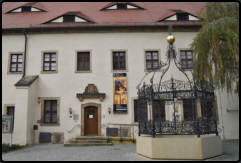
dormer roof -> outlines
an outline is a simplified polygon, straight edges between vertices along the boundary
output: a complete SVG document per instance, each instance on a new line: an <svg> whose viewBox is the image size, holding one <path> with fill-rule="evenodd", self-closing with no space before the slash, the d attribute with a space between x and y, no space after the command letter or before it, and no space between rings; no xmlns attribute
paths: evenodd
<svg viewBox="0 0 241 163"><path fill-rule="evenodd" d="M94 21L90 18L81 12L79 11L70 11L66 12L56 17L52 18L49 20L42 23L42 24L47 23L51 23L51 21L55 20L65 15L74 15L85 20L87 21L85 22L90 22L94 23Z"/></svg>
<svg viewBox="0 0 241 163"><path fill-rule="evenodd" d="M145 9L143 6L139 5L135 4L137 3L129 2L112 2L108 4L101 8L100 10L103 10L115 5L120 4L125 4L136 7L140 9Z"/></svg>
<svg viewBox="0 0 241 163"><path fill-rule="evenodd" d="M28 3L21 4L13 8L6 10L5 13L8 13L12 11L16 10L22 7L26 7L30 6L35 8L38 9L42 10L43 11L47 11L43 4L40 2L26 2Z"/></svg>

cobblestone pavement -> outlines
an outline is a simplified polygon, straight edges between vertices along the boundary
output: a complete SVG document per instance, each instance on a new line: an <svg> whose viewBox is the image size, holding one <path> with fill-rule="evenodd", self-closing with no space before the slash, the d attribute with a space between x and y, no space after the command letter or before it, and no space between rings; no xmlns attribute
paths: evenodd
<svg viewBox="0 0 241 163"><path fill-rule="evenodd" d="M78 161L134 161L144 161L151 160L137 155L136 152L136 144L117 145L109 146L85 147L64 147L63 144L46 144L44 145L40 145L32 146L27 148L14 151L8 153L2 154L2 160L5 161ZM239 158L239 140L222 140L223 154L221 157L213 158L204 161L237 161Z"/></svg>

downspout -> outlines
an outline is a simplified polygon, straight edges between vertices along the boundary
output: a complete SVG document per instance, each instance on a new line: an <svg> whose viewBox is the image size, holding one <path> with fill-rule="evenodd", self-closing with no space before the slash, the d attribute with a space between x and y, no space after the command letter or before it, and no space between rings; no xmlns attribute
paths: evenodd
<svg viewBox="0 0 241 163"><path fill-rule="evenodd" d="M26 63L26 55L27 41L27 37L25 33L25 29L23 29L23 32L25 36L25 45L24 58L24 69L22 79L25 75L25 71Z"/></svg>

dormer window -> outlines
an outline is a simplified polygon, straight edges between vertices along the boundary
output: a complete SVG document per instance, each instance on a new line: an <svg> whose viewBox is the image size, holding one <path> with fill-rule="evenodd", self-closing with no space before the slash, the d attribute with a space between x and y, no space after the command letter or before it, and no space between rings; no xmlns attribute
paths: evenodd
<svg viewBox="0 0 241 163"><path fill-rule="evenodd" d="M31 7L29 6L24 6L26 7L22 7L22 12L31 12Z"/></svg>
<svg viewBox="0 0 241 163"><path fill-rule="evenodd" d="M188 21L189 19L188 15L190 14L182 13L178 13L177 16L177 21Z"/></svg>
<svg viewBox="0 0 241 163"><path fill-rule="evenodd" d="M134 10L145 9L139 5L136 4L131 2L112 2L108 4L104 7L99 10Z"/></svg>
<svg viewBox="0 0 241 163"><path fill-rule="evenodd" d="M75 16L73 15L64 15L63 18L63 22L75 22Z"/></svg>
<svg viewBox="0 0 241 163"><path fill-rule="evenodd" d="M13 13L26 12L40 12L44 11L30 6L22 6L22 7L15 9L9 12L9 13Z"/></svg>
<svg viewBox="0 0 241 163"><path fill-rule="evenodd" d="M127 4L117 4L117 9L127 9Z"/></svg>

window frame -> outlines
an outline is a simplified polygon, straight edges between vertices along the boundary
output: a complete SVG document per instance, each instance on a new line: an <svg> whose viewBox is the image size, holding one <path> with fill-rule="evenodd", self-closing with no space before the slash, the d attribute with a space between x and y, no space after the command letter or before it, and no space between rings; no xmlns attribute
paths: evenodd
<svg viewBox="0 0 241 163"><path fill-rule="evenodd" d="M188 60L189 61L192 61L193 64L193 51L191 50L180 50L180 54L181 66L182 66L182 61L185 61L187 63L185 64L188 65ZM187 52L191 52L192 56L192 59L188 59L187 56ZM181 52L185 52L185 57L187 58L183 59L181 57ZM189 68L192 69L193 69L193 66L188 68L188 67L188 66L187 66L184 68L183 66L182 69L190 69Z"/></svg>
<svg viewBox="0 0 241 163"><path fill-rule="evenodd" d="M41 54L41 69L40 73L43 74L47 74L58 73L58 51L56 50L50 50L46 51L42 51ZM50 54L51 53L55 53L56 55L56 59L55 64L56 62L55 69L56 70L44 70L44 62L45 54Z"/></svg>
<svg viewBox="0 0 241 163"><path fill-rule="evenodd" d="M21 8L21 12L31 12L31 10L32 6L22 6ZM23 11L23 9L29 9L27 11Z"/></svg>
<svg viewBox="0 0 241 163"><path fill-rule="evenodd" d="M88 49L85 50L85 49L81 50L75 50L75 73L92 73L92 50ZM78 53L83 53L81 52L88 53L89 53L89 70L78 70Z"/></svg>
<svg viewBox="0 0 241 163"><path fill-rule="evenodd" d="M153 70L154 69L147 69L146 64L146 52L151 52L149 51L154 52L155 50L158 54L158 64L160 64L161 58L161 49L145 49L143 50L144 62L144 72L149 72ZM162 72L162 69L158 69L157 72Z"/></svg>
<svg viewBox="0 0 241 163"><path fill-rule="evenodd" d="M13 117L12 124L13 122L12 127L12 132L14 129L14 124L15 110L15 106L7 106L7 110L6 115L12 115L10 114L9 113L9 108L13 108Z"/></svg>
<svg viewBox="0 0 241 163"><path fill-rule="evenodd" d="M176 16L177 21L189 21L189 14L187 13L177 13ZM180 20L180 16L186 16L186 20Z"/></svg>
<svg viewBox="0 0 241 163"><path fill-rule="evenodd" d="M89 52L77 52L77 67L77 71L89 71L90 69L90 56ZM80 61L79 55L83 55L83 59L82 63L83 61L83 65L82 69L78 69L79 68L81 67L78 67L79 59ZM88 62L89 64L89 68L87 69L85 69L85 63ZM89 56L86 56L87 55ZM87 58L89 59L86 59Z"/></svg>
<svg viewBox="0 0 241 163"><path fill-rule="evenodd" d="M110 54L111 68L111 73L122 73L130 71L128 69L128 50L126 49L112 49L110 50ZM114 70L113 67L114 60L113 59L113 53L116 52L124 52L125 54L125 70L121 69L123 70Z"/></svg>
<svg viewBox="0 0 241 163"><path fill-rule="evenodd" d="M23 64L22 64L23 63L23 54L11 54L11 59L10 59L11 61L10 61L10 72L22 72L23 69ZM17 55L16 62L12 62L12 57L13 55ZM12 64L16 64L16 71L13 71L11 69ZM21 71L17 71L18 70L18 64L20 64L21 63L22 64L22 70ZM19 57L17 56L22 55L22 62L18 62L18 59Z"/></svg>
<svg viewBox="0 0 241 163"><path fill-rule="evenodd" d="M41 97L41 111L40 126L60 126L60 97ZM51 122L49 123L48 121L46 124L45 120L45 116L44 118L45 112L45 101L49 101L47 100L57 100L57 121L56 123L54 122L55 123Z"/></svg>
<svg viewBox="0 0 241 163"><path fill-rule="evenodd" d="M25 55L24 57L24 52L9 52L8 57L7 73L8 75L19 74L23 74L24 69L24 65L25 61L24 63L25 60L24 59ZM11 71L11 63L12 55L22 55L22 71Z"/></svg>
<svg viewBox="0 0 241 163"><path fill-rule="evenodd" d="M56 69L56 60L54 61L52 61L52 57L53 59L52 55L55 55L56 56L56 53L44 53L44 60L43 65L44 63L43 67L43 71L55 71ZM49 70L44 70L45 66L46 68L45 63L49 63ZM50 65L53 63L55 63L55 70L51 70L52 66ZM45 61L45 55L49 55L50 57L49 56L49 61ZM55 58L56 58L57 57L55 57Z"/></svg>
<svg viewBox="0 0 241 163"><path fill-rule="evenodd" d="M118 51L120 52L113 52L113 70L126 70L126 57L125 52ZM117 62L118 64L118 69L114 69L114 62ZM120 53L124 53L124 55L125 59L119 59L121 58ZM121 67L121 64L119 63L124 62L124 66L125 64L124 69L119 68ZM116 60L114 60L114 54L118 54L118 59Z"/></svg>
<svg viewBox="0 0 241 163"><path fill-rule="evenodd" d="M52 113L56 113L57 115L57 105L56 107L56 111L53 110L53 101L56 101L57 104L57 100L48 100L44 100L44 123L57 123L57 119L56 122L53 122L52 115ZM45 110L46 104L47 101L50 101L51 105L50 103L51 107L50 105L50 111L47 111ZM45 114L47 113L50 113L50 122L46 122Z"/></svg>
<svg viewBox="0 0 241 163"><path fill-rule="evenodd" d="M159 66L159 60L158 51L146 51L146 69L149 70L154 70L153 63L155 61L157 61L158 62L158 66ZM147 68L147 61L151 62L152 66L151 64L151 68ZM153 53L156 52L157 52L157 59L153 59ZM151 53L151 59L147 59L147 54L148 52Z"/></svg>
<svg viewBox="0 0 241 163"><path fill-rule="evenodd" d="M178 54L177 58L179 62L181 65L182 66L181 60L182 62L181 55L181 51L192 51L192 63L193 61L193 51L191 49L187 48L178 48ZM184 71L191 71L189 69L189 68L182 68L182 67L180 68ZM193 66L192 68L190 68L192 70L193 70Z"/></svg>

